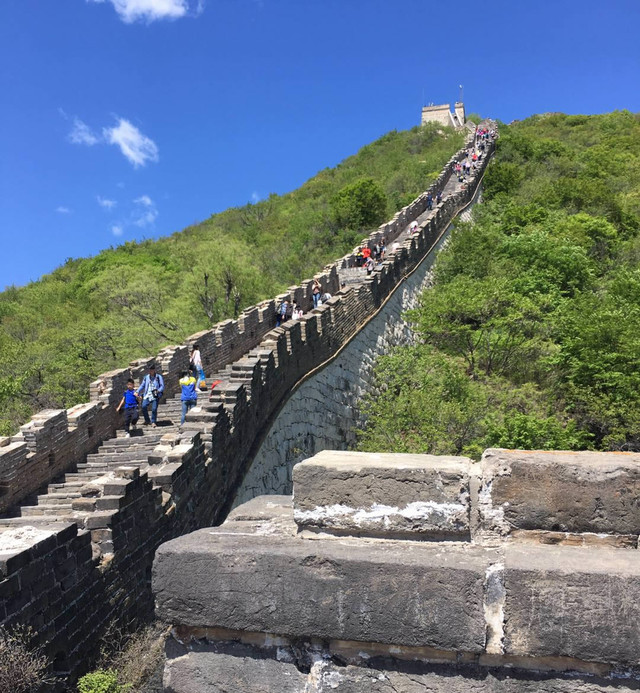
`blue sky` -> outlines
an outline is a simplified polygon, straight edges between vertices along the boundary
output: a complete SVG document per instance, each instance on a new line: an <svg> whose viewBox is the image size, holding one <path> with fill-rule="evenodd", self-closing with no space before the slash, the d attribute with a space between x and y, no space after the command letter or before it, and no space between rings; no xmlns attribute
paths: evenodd
<svg viewBox="0 0 640 693"><path fill-rule="evenodd" d="M462 83L467 110L509 121L540 112L597 113L623 108L640 112L640 3L636 0L556 0L441 3L428 0L62 0L0 0L0 287L29 282L72 257L89 255L128 240L167 235L223 209L293 189L324 167L332 166L390 129L406 129L418 123L422 103L455 101Z"/></svg>

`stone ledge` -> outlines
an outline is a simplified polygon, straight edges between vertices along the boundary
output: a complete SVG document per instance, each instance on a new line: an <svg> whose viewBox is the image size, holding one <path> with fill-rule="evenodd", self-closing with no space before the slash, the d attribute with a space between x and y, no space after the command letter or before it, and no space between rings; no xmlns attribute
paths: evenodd
<svg viewBox="0 0 640 693"><path fill-rule="evenodd" d="M235 639L210 641L201 631L193 633L195 640L184 638L185 633L178 631L168 643L164 682L166 693L326 693L333 691L345 693L626 693L639 690L637 679L605 679L595 670L581 674L575 671L566 674L520 669L516 664L500 671L455 659L439 663L417 659L398 660L392 653L372 650L367 657L360 657L358 665L352 662L349 651L325 646L316 642L294 643L278 637L265 637L261 643L241 641Z"/></svg>
<svg viewBox="0 0 640 693"><path fill-rule="evenodd" d="M636 535L640 534L640 454L618 453L530 451L490 449L484 452L482 463L482 486L480 492L480 518L485 532L506 535L515 530L542 530L554 532Z"/></svg>
<svg viewBox="0 0 640 693"><path fill-rule="evenodd" d="M359 536L380 536L418 538L469 539L469 472L472 462L467 458L424 455L396 454L376 454L353 452L324 451L296 465L293 471L294 499L294 519L301 528L328 531Z"/></svg>
<svg viewBox="0 0 640 693"><path fill-rule="evenodd" d="M170 623L278 633L290 637L310 637L378 642L477 652L484 651L485 625L483 607L485 572L496 551L449 544L445 552L440 544L347 539L339 541L332 539L308 542L296 537L251 534L248 527L240 542L230 523L219 528L199 531L164 544L156 553L153 581L158 617Z"/></svg>

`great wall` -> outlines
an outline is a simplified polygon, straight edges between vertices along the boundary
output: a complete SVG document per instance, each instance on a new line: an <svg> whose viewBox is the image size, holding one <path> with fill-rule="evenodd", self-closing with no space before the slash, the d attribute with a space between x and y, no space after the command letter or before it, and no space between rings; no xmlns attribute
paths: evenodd
<svg viewBox="0 0 640 693"><path fill-rule="evenodd" d="M296 321L273 328L274 308L283 298L311 302L312 278L276 297L244 311L237 321L229 320L187 339L185 345L166 347L156 357L133 361L128 368L102 374L90 386L90 402L69 409L40 412L13 437L0 438L0 625L30 624L60 677L80 673L92 662L99 637L110 622L131 626L152 615L151 568L156 549L165 541L222 521L236 501L266 492L290 493L292 464L323 448L348 446L358 419L355 402L368 386L374 355L408 335L399 318L429 279L429 266L453 219L472 202L493 147L492 141L476 172L461 187L450 174L474 137L470 132L465 147L454 155L428 190L433 194L443 191L443 203L427 211L427 190L369 237L398 244L370 277L353 271L353 253L343 257L315 277L333 298ZM168 424L125 439L117 430L120 421L114 409L129 376L139 379L153 360L166 382L166 399L158 414ZM178 428L178 374L188 366L189 345L198 341L206 373L221 381L209 399L189 413L185 427ZM328 406L327 389L349 394ZM292 432L285 446L278 445L281 429ZM407 236L407 226L416 219L420 232ZM306 409L312 399L320 397L324 406ZM341 388L336 386L333 368L342 372ZM298 428L289 426L289 416L297 417ZM350 344L360 358L349 357ZM279 446L281 456L270 455Z"/></svg>
<svg viewBox="0 0 640 693"><path fill-rule="evenodd" d="M0 442L0 623L31 625L62 680L85 670L92 662L99 637L110 622L131 627L153 614L171 627L164 673L165 693L463 693L626 693L640 690L639 619L640 456L632 453L553 452L487 450L479 463L463 457L347 453L362 422L357 403L373 386L372 367L377 355L412 336L400 317L430 282L430 268L453 220L475 202L492 143L477 172L463 188L449 175L464 149L452 158L429 190L443 192L443 203L431 212L426 209L426 192L369 237L399 244L369 278L354 267L351 253L316 275L331 299L299 320L273 328L274 307L284 298L311 302L312 279L244 312L238 321L228 321L126 368L101 375L91 386L91 401L67 411L41 412L16 435ZM153 359L166 378L167 396L158 413L164 425L127 439L118 434L114 406L130 374L138 379ZM189 413L184 427L178 427L178 375L188 364L188 345L199 342L206 371L220 382L210 397ZM452 118L447 105L434 113L422 117ZM413 219L419 223L418 234L405 233Z"/></svg>

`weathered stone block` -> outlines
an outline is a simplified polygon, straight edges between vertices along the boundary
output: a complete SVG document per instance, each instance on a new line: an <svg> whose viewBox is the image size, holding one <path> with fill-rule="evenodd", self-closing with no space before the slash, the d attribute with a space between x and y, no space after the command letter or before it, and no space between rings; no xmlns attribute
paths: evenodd
<svg viewBox="0 0 640 693"><path fill-rule="evenodd" d="M295 537L245 534L240 542L228 524L221 527L196 532L162 545L156 553L153 582L158 616L169 623L274 633L294 637L312 637L392 643L479 652L484 649L485 629L483 610L483 589L485 574L492 552L471 547L422 544L355 539L303 541Z"/></svg>
<svg viewBox="0 0 640 693"><path fill-rule="evenodd" d="M256 497L232 510L227 517L226 522L235 521L253 521L270 520L278 518L291 518L292 510L292 500L290 496L280 495L265 495Z"/></svg>
<svg viewBox="0 0 640 693"><path fill-rule="evenodd" d="M574 677L561 677L505 670L501 672L475 669L431 667L418 664L396 669L371 669L351 666L339 667L331 663L317 664L314 679L310 679L310 689L302 689L314 693L334 692L339 693L630 693L637 690L635 683L609 682L604 680Z"/></svg>
<svg viewBox="0 0 640 693"><path fill-rule="evenodd" d="M248 656L235 656L227 654L216 654L208 652L191 652L180 657L166 660L164 675L164 693L224 693L233 691L233 693L303 693L308 676L299 671L293 663L281 662L274 659L254 659Z"/></svg>
<svg viewBox="0 0 640 693"><path fill-rule="evenodd" d="M630 693L638 690L637 681L607 680L591 676L585 677L513 670L490 670L473 667L436 665L420 662L385 661L373 662L371 666L338 666L329 659L316 656L310 667L296 667L286 650L279 650L279 658L269 658L269 654L250 647L237 646L231 648L223 644L188 652L181 650L167 657L164 677L165 693L450 693Z"/></svg>
<svg viewBox="0 0 640 693"><path fill-rule="evenodd" d="M528 530L543 530L579 533L584 532L636 535L640 533L640 454L625 453L517 451L490 449L484 452L482 463L482 486L480 494L480 519L484 529L506 534L515 529Z"/></svg>
<svg viewBox="0 0 640 693"><path fill-rule="evenodd" d="M636 551L594 548L518 546L514 544L505 548L504 595L505 632L504 654L534 656L565 656L589 661L634 664L640 663L640 554Z"/></svg>
<svg viewBox="0 0 640 693"><path fill-rule="evenodd" d="M471 461L467 458L424 455L374 454L352 452L324 451L295 466L293 472L294 496L294 517L299 526L362 535L409 535L413 537L466 538L469 533L469 472Z"/></svg>

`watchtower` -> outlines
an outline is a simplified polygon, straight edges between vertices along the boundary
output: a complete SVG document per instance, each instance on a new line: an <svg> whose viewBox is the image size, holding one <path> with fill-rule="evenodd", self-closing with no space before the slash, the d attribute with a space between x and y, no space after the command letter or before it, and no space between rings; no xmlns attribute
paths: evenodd
<svg viewBox="0 0 640 693"><path fill-rule="evenodd" d="M463 128L465 124L465 111L463 102L455 102L453 112L449 103L445 104L424 106L422 109L421 120L421 125L430 122L435 122L439 124L457 129Z"/></svg>

